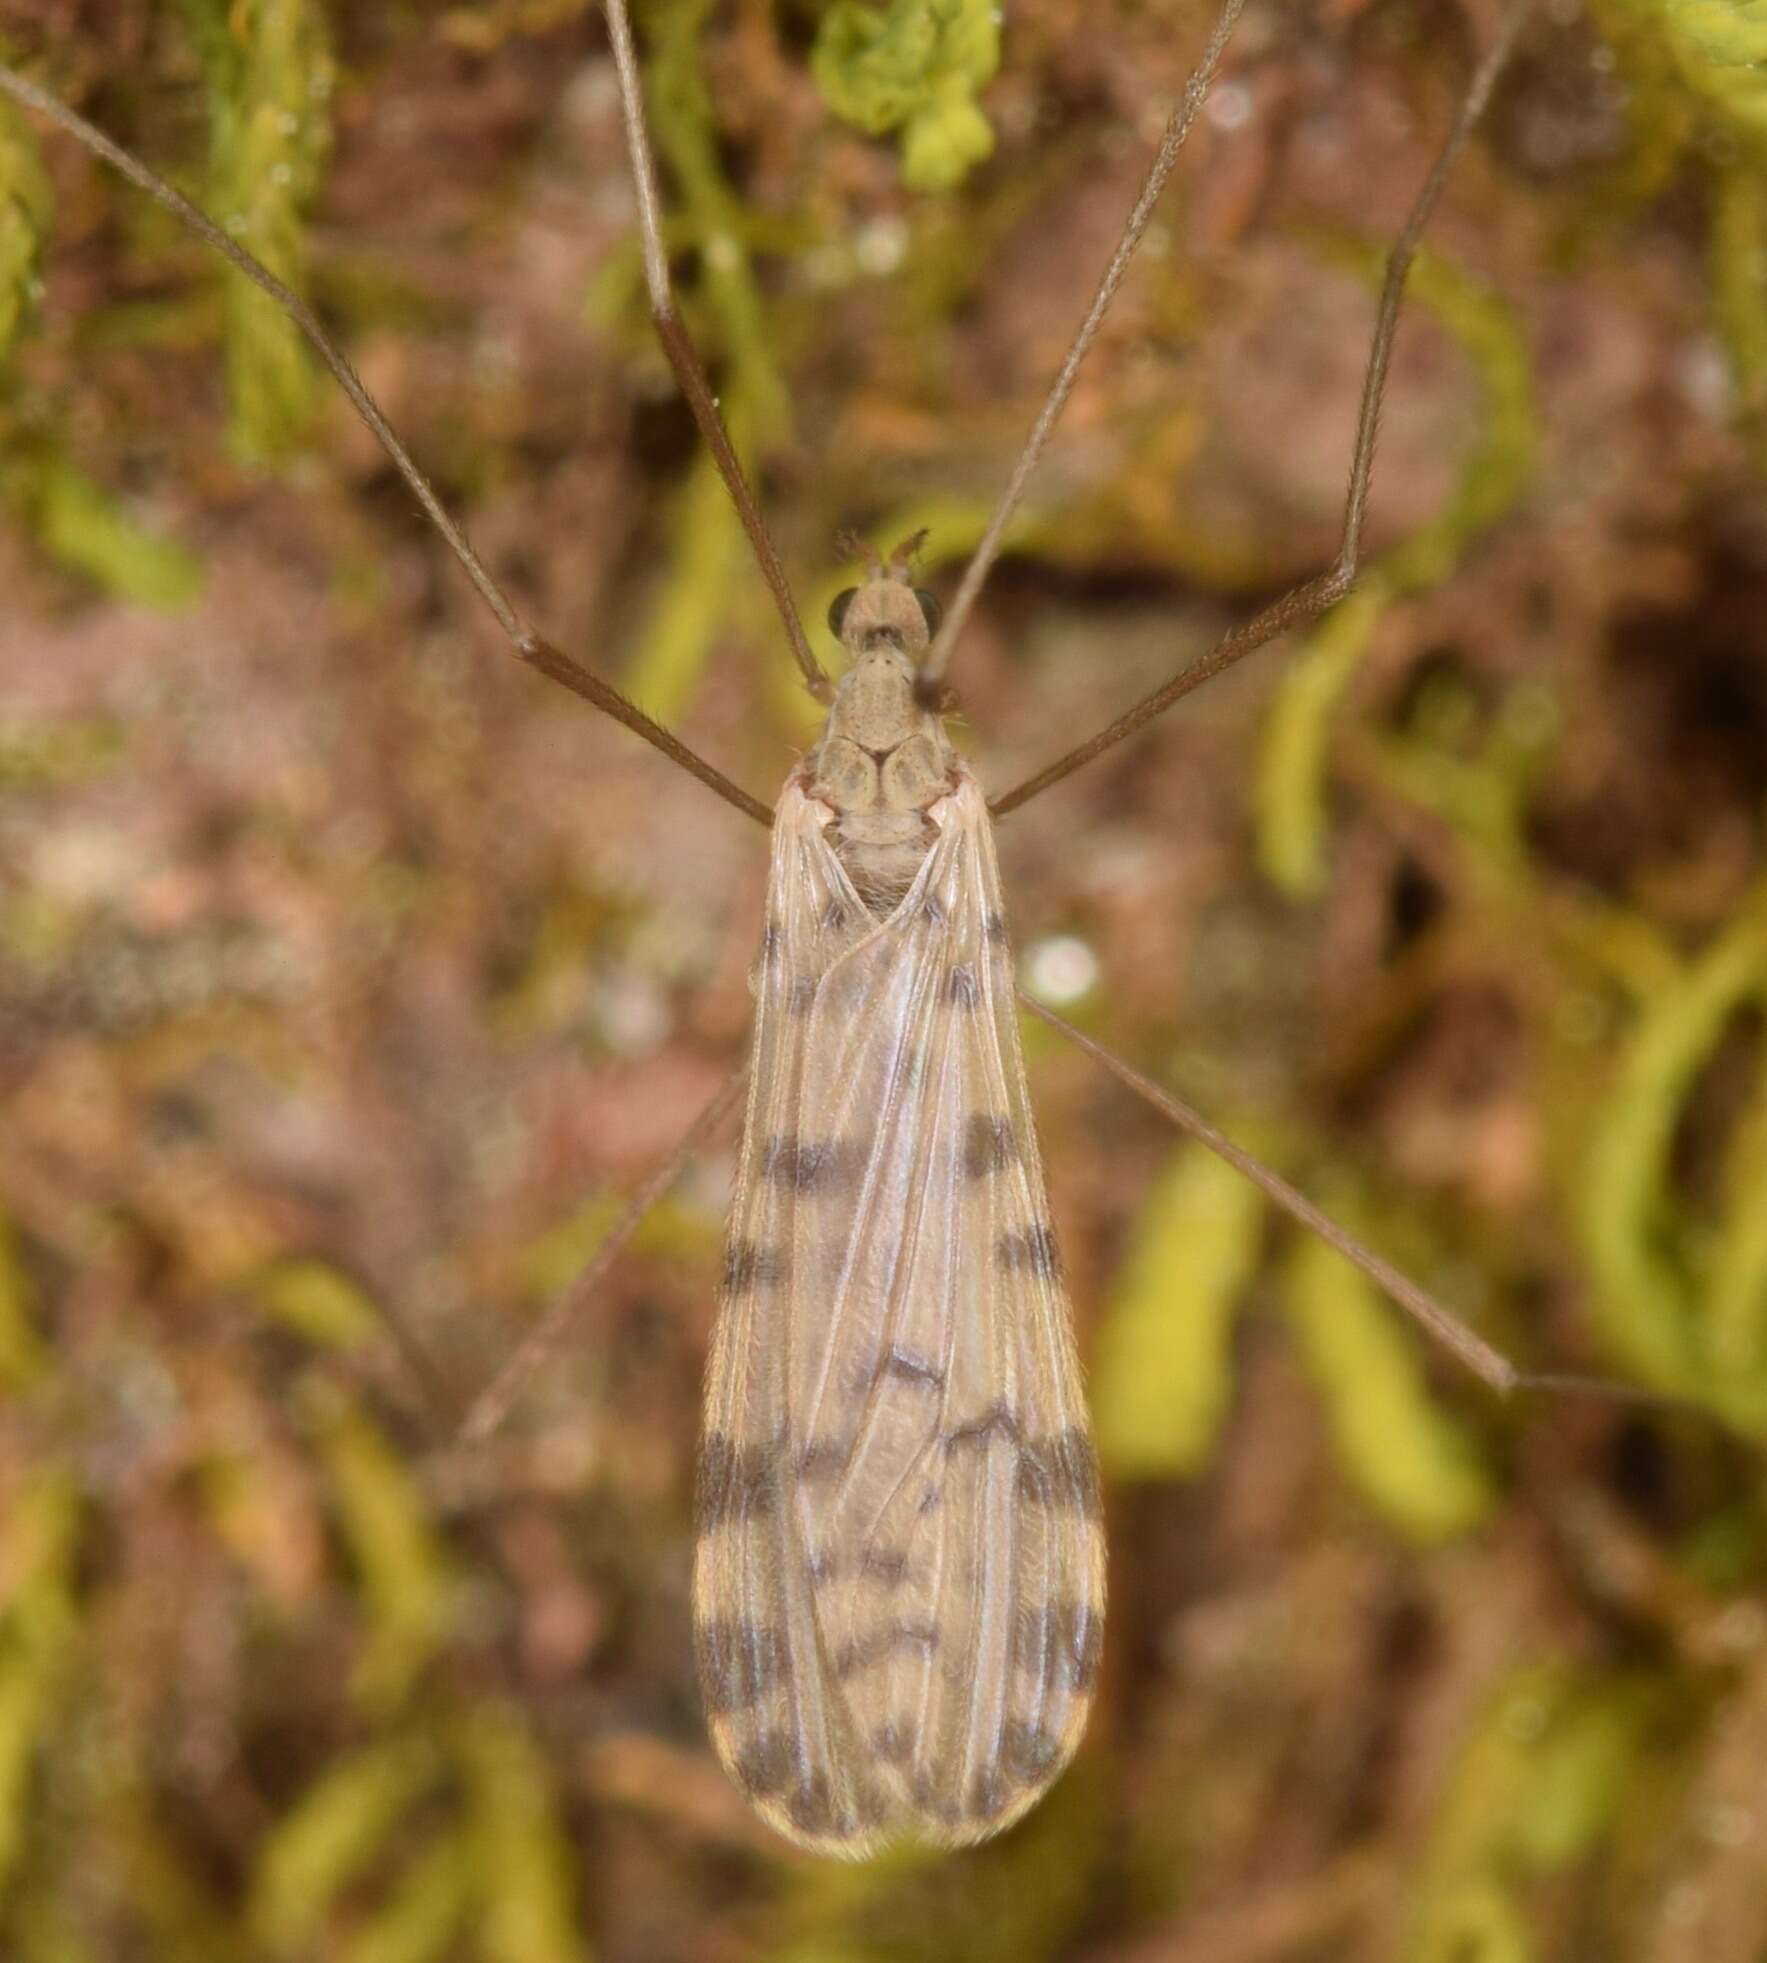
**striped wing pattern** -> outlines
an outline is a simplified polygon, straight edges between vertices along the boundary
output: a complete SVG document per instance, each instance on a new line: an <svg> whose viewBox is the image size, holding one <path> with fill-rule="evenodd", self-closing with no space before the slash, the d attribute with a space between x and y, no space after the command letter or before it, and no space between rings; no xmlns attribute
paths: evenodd
<svg viewBox="0 0 1767 1963"><path fill-rule="evenodd" d="M859 1857L904 1834L953 1845L993 1834L1036 1801L1078 1743L1097 1671L1103 1602L1103 1548L1096 1469L1025 1084L991 831L981 790L960 765L956 788L928 813L938 833L907 896L881 921L866 911L825 834L828 810L789 783L777 810L748 1109L707 1390L694 1581L697 1654L713 1739L731 1775L781 1833L818 1851Z"/></svg>

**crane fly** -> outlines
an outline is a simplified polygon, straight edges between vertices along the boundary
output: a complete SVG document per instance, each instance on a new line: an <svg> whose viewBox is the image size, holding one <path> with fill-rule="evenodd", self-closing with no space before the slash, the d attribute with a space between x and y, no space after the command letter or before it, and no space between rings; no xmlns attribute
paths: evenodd
<svg viewBox="0 0 1767 1963"><path fill-rule="evenodd" d="M934 616L910 581L911 542L834 605L848 661L819 743L789 780L776 807L748 1098L699 1466L694 1587L697 1657L714 1742L732 1775L774 1825L815 1848L853 1854L903 1830L958 1842L991 1834L1029 1806L1073 1752L1097 1672L1105 1572L1098 1476L1020 1055L1003 901L984 796L915 689Z"/></svg>

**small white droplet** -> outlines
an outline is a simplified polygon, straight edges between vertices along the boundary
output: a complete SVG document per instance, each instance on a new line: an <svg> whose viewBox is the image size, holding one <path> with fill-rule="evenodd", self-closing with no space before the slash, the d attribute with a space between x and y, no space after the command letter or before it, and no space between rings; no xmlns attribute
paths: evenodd
<svg viewBox="0 0 1767 1963"><path fill-rule="evenodd" d="M1233 131L1244 127L1251 118L1253 109L1252 93L1243 83L1229 81L1217 85L1207 100L1205 114L1212 125L1224 131Z"/></svg>
<svg viewBox="0 0 1767 1963"><path fill-rule="evenodd" d="M1025 985L1030 993L1053 1008L1069 1005L1087 994L1096 984L1100 973L1098 959L1088 944L1074 935L1051 935L1033 943L1025 949L1022 962Z"/></svg>
<svg viewBox="0 0 1767 1963"><path fill-rule="evenodd" d="M861 271L870 277L883 277L895 271L905 258L909 241L907 222L897 216L885 216L871 220L860 228L854 240L854 257Z"/></svg>
<svg viewBox="0 0 1767 1963"><path fill-rule="evenodd" d="M598 1031L611 1050L626 1056L647 1054L657 1048L669 1032L670 1019L666 998L651 980L630 974L611 977L601 988L596 1006Z"/></svg>
<svg viewBox="0 0 1767 1963"><path fill-rule="evenodd" d="M271 182L279 187L287 187L293 180L293 169L286 163L278 163L272 167L269 174Z"/></svg>

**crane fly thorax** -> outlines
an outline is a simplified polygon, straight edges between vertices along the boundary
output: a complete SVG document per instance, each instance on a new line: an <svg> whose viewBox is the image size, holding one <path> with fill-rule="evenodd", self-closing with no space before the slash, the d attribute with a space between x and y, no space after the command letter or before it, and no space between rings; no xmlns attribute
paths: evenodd
<svg viewBox="0 0 1767 1963"><path fill-rule="evenodd" d="M804 762L809 792L833 811L832 832L835 848L859 893L875 913L887 913L910 885L937 833L927 811L950 790L955 757L938 716L917 700L915 658L927 645L928 631L921 600L904 582L885 572L855 590L841 611L840 632L853 664L838 683L821 740Z"/></svg>

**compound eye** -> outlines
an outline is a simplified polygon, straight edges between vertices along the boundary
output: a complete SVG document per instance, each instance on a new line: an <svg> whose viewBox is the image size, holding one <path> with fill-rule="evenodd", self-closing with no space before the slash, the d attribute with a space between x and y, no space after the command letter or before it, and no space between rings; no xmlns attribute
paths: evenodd
<svg viewBox="0 0 1767 1963"><path fill-rule="evenodd" d="M936 635L942 619L942 607L936 597L925 589L914 589L914 596L920 608L929 637Z"/></svg>
<svg viewBox="0 0 1767 1963"><path fill-rule="evenodd" d="M857 593L858 588L849 588L837 594L830 605L827 617L830 630L838 640L841 636L844 622L850 605Z"/></svg>

